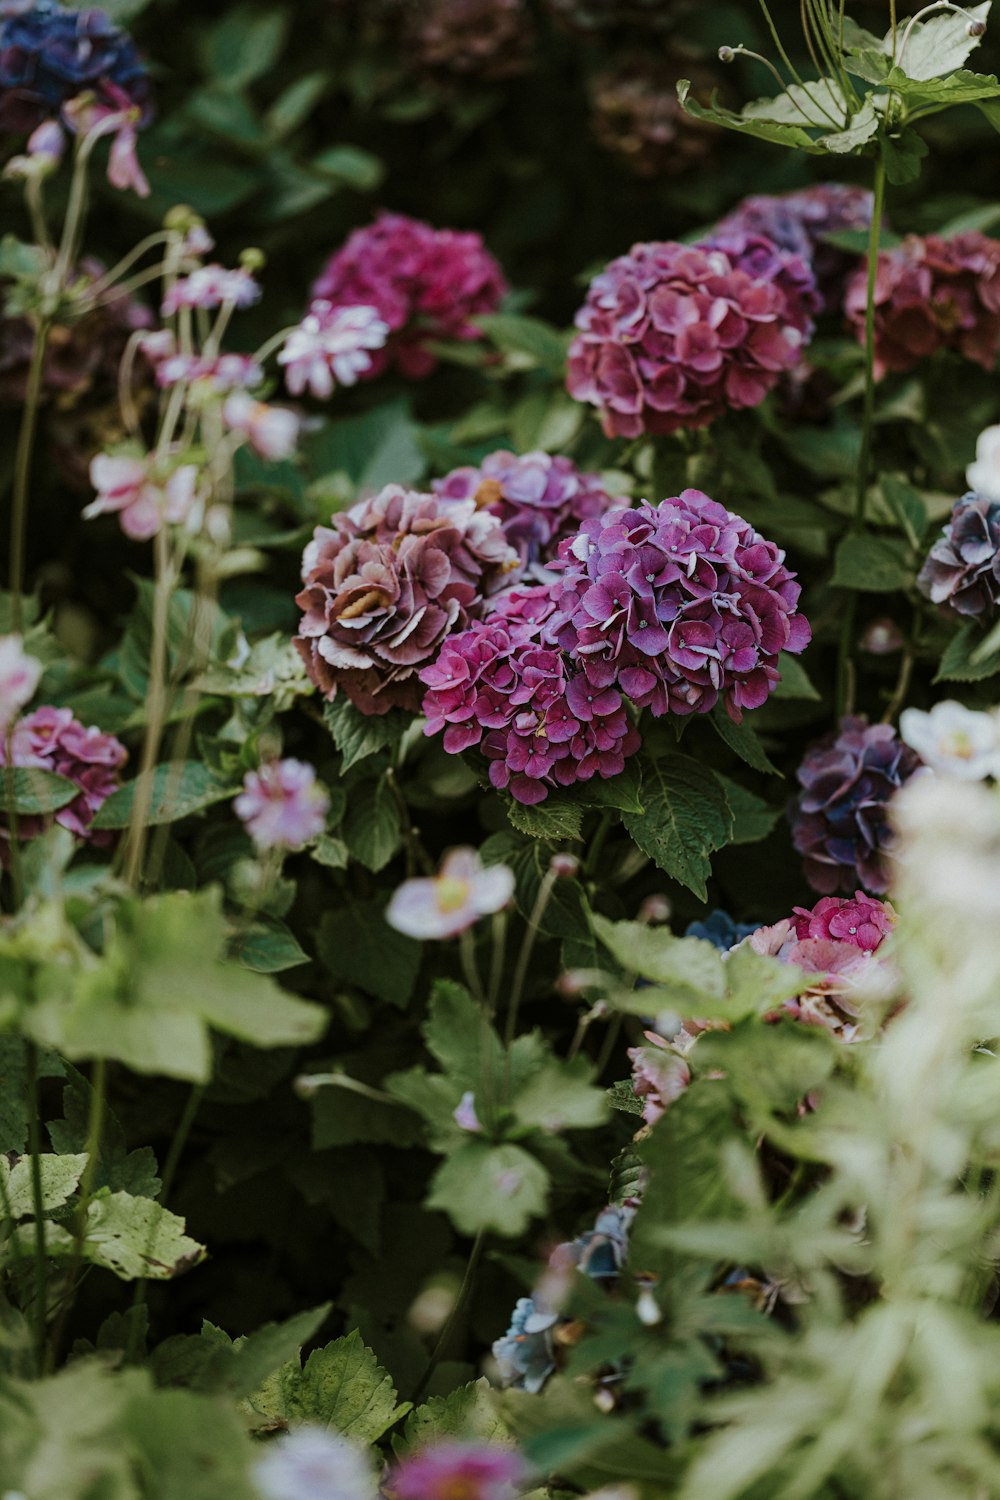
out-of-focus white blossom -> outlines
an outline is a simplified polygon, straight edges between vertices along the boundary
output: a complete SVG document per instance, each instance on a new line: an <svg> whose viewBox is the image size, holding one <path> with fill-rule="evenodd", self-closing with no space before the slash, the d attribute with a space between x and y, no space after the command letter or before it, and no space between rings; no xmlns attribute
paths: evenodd
<svg viewBox="0 0 1000 1500"><path fill-rule="evenodd" d="M1000 721L995 714L969 709L951 699L938 702L928 713L912 707L905 709L900 718L900 736L934 771L968 781L980 780L988 776L1000 776Z"/></svg>
<svg viewBox="0 0 1000 1500"><path fill-rule="evenodd" d="M300 429L300 418L289 409L257 401L248 392L242 390L231 393L223 408L223 418L230 430L246 440L258 455L269 461L278 461L290 458L295 453Z"/></svg>
<svg viewBox="0 0 1000 1500"><path fill-rule="evenodd" d="M470 848L457 848L448 853L437 877L406 880L395 892L385 913L387 922L399 931L419 939L441 939L456 936L473 925L481 916L499 911L511 900L514 888L514 874L508 867L501 865L483 867L477 852Z"/></svg>
<svg viewBox="0 0 1000 1500"><path fill-rule="evenodd" d="M316 1426L304 1426L269 1443L267 1454L253 1467L252 1476L260 1495L266 1500L376 1500L377 1488L373 1472L367 1456L359 1445L346 1438Z"/></svg>
<svg viewBox="0 0 1000 1500"><path fill-rule="evenodd" d="M977 439L975 460L966 469L966 479L970 489L980 497L995 502L1000 501L1000 424L985 429Z"/></svg>
<svg viewBox="0 0 1000 1500"><path fill-rule="evenodd" d="M15 634L0 638L0 732L5 731L13 720L34 694L41 676L42 666L38 660L24 652L21 638Z"/></svg>

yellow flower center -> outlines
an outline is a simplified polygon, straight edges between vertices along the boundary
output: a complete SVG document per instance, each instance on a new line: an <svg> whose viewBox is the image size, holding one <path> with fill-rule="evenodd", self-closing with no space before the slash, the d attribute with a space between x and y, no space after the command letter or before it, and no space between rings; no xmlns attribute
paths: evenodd
<svg viewBox="0 0 1000 1500"><path fill-rule="evenodd" d="M450 913L461 909L468 902L470 895L470 887L468 882L454 877L441 876L436 881L436 903L441 913ZM461 1496L456 1496L454 1500L462 1500Z"/></svg>

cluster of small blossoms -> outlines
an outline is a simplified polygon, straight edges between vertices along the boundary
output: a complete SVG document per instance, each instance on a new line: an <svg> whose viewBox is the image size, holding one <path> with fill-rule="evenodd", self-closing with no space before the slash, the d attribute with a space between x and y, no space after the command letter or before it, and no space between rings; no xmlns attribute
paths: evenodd
<svg viewBox="0 0 1000 1500"><path fill-rule="evenodd" d="M391 333L385 348L376 351L368 367L357 373L373 378L393 362L408 378L420 378L432 372L438 362L426 343L442 339L472 340L479 336L472 318L496 310L507 288L501 270L477 233L435 229L426 223L398 214L382 213L372 225L356 230L330 259L312 289L312 296L337 308L365 306L373 308Z"/></svg>
<svg viewBox="0 0 1000 1500"><path fill-rule="evenodd" d="M336 385L351 386L361 377L377 373L375 366L376 354L386 343L390 329L375 307L366 305L333 306L328 300L316 298L302 321L289 335L277 359L285 370L285 382L290 392L297 396L307 389L318 399L328 399Z"/></svg>
<svg viewBox="0 0 1000 1500"><path fill-rule="evenodd" d="M988 370L993 370L1000 347L1000 243L975 230L945 238L908 236L900 246L879 254L875 284L875 374L881 378L887 371L907 372L940 349L951 349ZM867 272L862 266L850 280L845 295L845 311L859 341L864 342Z"/></svg>
<svg viewBox="0 0 1000 1500"><path fill-rule="evenodd" d="M851 888L859 882L868 890L879 895L888 889L892 835L888 808L893 794L923 768L919 755L901 740L889 724L870 725L862 717L844 717L838 729L811 747L796 773L801 789L789 810L795 849L804 856L803 870L810 887L825 894Z"/></svg>
<svg viewBox="0 0 1000 1500"><path fill-rule="evenodd" d="M615 260L590 284L585 305L575 317L578 332L570 345L567 380L570 395L599 408L606 434L633 438L645 432L657 434L707 426L726 410L757 406L799 359L802 345L810 336L819 300L811 270L803 258L783 251L761 236L742 235L718 245L659 242L634 245L630 253Z"/></svg>
<svg viewBox="0 0 1000 1500"><path fill-rule="evenodd" d="M132 540L145 541L155 536L165 524L188 525L194 521L199 502L197 466L189 464L177 464L173 456L162 462L153 455L142 456L100 454L93 459L90 468L91 481L98 496L83 510L86 520L108 513L117 514L123 533Z"/></svg>
<svg viewBox="0 0 1000 1500"><path fill-rule="evenodd" d="M525 805L544 801L551 788L620 774L626 761L642 744L621 694L614 687L595 688L563 652L538 640L536 623L507 616L500 606L486 619L446 641L437 660L419 674L427 690L422 706L428 736L444 731L444 748L452 754L478 746L489 763L490 782Z"/></svg>
<svg viewBox="0 0 1000 1500"><path fill-rule="evenodd" d="M237 796L233 804L235 813L250 834L259 852L300 849L323 832L329 805L329 795L317 781L315 769L310 765L291 758L262 764L259 770L246 773L243 792Z"/></svg>
<svg viewBox="0 0 1000 1500"><path fill-rule="evenodd" d="M734 721L740 722L743 710L760 707L778 682L778 652L800 653L810 641L809 623L797 610L800 587L784 564L784 552L758 534L748 523L699 491L690 489L655 506L645 502L634 509L616 508L583 525L578 537L561 545L562 578L552 587L556 610L545 629L581 667L592 690L616 686L639 707L649 706L654 715L708 713L721 700Z"/></svg>
<svg viewBox="0 0 1000 1500"><path fill-rule="evenodd" d="M0 765L46 770L73 781L79 790L75 798L52 815L56 822L77 836L98 845L105 845L113 841L114 835L107 831L91 830L91 824L99 808L118 785L118 772L126 761L127 751L117 738L94 727L88 728L75 719L70 709L45 706L34 711L17 722L6 740L0 741ZM29 839L44 831L49 819L41 815L28 815L17 818L18 839ZM0 829L0 841L9 842L9 831L5 822Z"/></svg>
<svg viewBox="0 0 1000 1500"><path fill-rule="evenodd" d="M139 348L152 365L159 388L168 388L181 382L191 385L203 385L215 395L233 391L251 389L262 383L265 372L253 356L231 353L212 356L179 353L176 348L176 342L170 330L157 330L139 340Z"/></svg>
<svg viewBox="0 0 1000 1500"><path fill-rule="evenodd" d="M699 95L710 92L719 83L713 72L693 62L688 55L661 56L657 53L635 52L595 76L590 84L591 126L598 143L617 156L637 177L675 176L705 164L713 151L719 132L686 113L677 98L677 81L687 78Z"/></svg>
<svg viewBox="0 0 1000 1500"><path fill-rule="evenodd" d="M934 603L959 616L994 615L1000 602L1000 501L969 492L956 502L948 522L932 546L917 578L917 585L921 592Z"/></svg>
<svg viewBox="0 0 1000 1500"><path fill-rule="evenodd" d="M383 713L394 705L418 711L421 697L417 671L433 659L449 632L462 629L481 609L485 595L496 590L518 561L497 519L471 501L454 501L389 485L376 496L333 518L331 527L318 527L304 553L302 568L303 588L296 601L304 613L295 642L310 676L323 693L332 698L339 686L364 713Z"/></svg>
<svg viewBox="0 0 1000 1500"><path fill-rule="evenodd" d="M873 194L869 190L837 183L820 183L805 189L781 195L756 195L745 198L717 224L713 235L721 237L738 234L764 236L784 251L798 256L812 268L826 310L840 309L846 275L857 263L858 257L827 243L827 236L843 230L866 231L870 229L873 210Z"/></svg>
<svg viewBox="0 0 1000 1500"><path fill-rule="evenodd" d="M536 573L555 557L560 541L576 532L583 521L598 515L618 502L606 492L599 475L581 472L569 458L536 451L519 456L502 449L487 456L479 466L460 467L432 484L433 492L451 500L473 500L500 520L509 543L518 552L523 570Z"/></svg>
<svg viewBox="0 0 1000 1500"><path fill-rule="evenodd" d="M577 1271L611 1289L619 1279L627 1262L629 1234L639 1202L633 1198L620 1205L612 1205L599 1212L592 1228L571 1241L556 1246L548 1258L547 1268L531 1297L520 1298L516 1303L508 1331L493 1344L492 1351L504 1386L537 1393L557 1367L559 1351L573 1341L574 1329L560 1312Z"/></svg>

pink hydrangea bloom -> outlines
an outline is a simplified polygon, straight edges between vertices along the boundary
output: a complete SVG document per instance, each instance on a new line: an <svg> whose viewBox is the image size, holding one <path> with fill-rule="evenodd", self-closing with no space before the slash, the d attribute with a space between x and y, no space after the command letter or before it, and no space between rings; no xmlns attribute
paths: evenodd
<svg viewBox="0 0 1000 1500"><path fill-rule="evenodd" d="M822 897L812 910L800 907L794 907L794 925L797 938L832 940L852 945L868 953L876 951L892 931L895 921L895 912L890 904L871 897L858 889L853 898Z"/></svg>
<svg viewBox="0 0 1000 1500"><path fill-rule="evenodd" d="M312 295L337 307L364 304L373 306L392 332L385 350L373 359L368 375L378 375L391 361L409 378L422 378L434 370L437 360L425 344L436 339L472 340L479 335L472 320L477 314L495 312L507 288L502 273L478 233L436 229L426 223L399 214L383 213L369 226L356 230L330 259L312 289Z"/></svg>
<svg viewBox="0 0 1000 1500"><path fill-rule="evenodd" d="M239 390L230 394L223 408L223 419L230 431L247 441L256 453L266 460L277 461L288 459L294 454L298 443L301 421L293 410L256 401L247 391Z"/></svg>
<svg viewBox="0 0 1000 1500"><path fill-rule="evenodd" d="M648 1046L627 1049L627 1055L632 1063L632 1091L643 1101L642 1116L646 1125L653 1125L686 1089L691 1081L691 1072L688 1063L669 1041L653 1030L643 1032Z"/></svg>
<svg viewBox="0 0 1000 1500"><path fill-rule="evenodd" d="M20 636L11 635L0 638L0 733L5 732L12 721L35 693L42 673L42 664L35 658L25 654Z"/></svg>
<svg viewBox="0 0 1000 1500"><path fill-rule="evenodd" d="M77 785L80 794L53 814L55 821L79 837L103 846L113 841L115 835L108 831L92 831L90 826L97 811L119 783L118 772L127 760L127 751L117 738L94 727L88 728L74 718L71 709L45 706L22 718L16 725L10 738L11 763L16 767L41 769L65 777ZM19 839L30 839L43 831L48 821L42 814L18 817L17 830ZM0 765L7 765L7 740L0 740ZM5 827L0 830L0 838L5 844L10 838Z"/></svg>
<svg viewBox="0 0 1000 1500"><path fill-rule="evenodd" d="M807 188L780 195L756 195L745 198L715 226L714 236L722 237L741 234L764 235L784 251L797 255L813 269L826 309L840 307L846 274L857 265L858 257L827 243L827 235L843 230L866 231L870 229L873 210L873 195L870 190L840 183L820 183Z"/></svg>
<svg viewBox="0 0 1000 1500"><path fill-rule="evenodd" d="M258 300L261 294L259 286L250 272L242 268L226 268L219 264L214 263L194 269L186 276L177 279L168 289L162 303L161 314L165 317L174 315L182 308L210 310L229 304L240 309L250 306Z"/></svg>
<svg viewBox="0 0 1000 1500"><path fill-rule="evenodd" d="M83 516L88 519L107 513L118 513L123 533L132 540L145 541L156 535L165 523L184 524L192 513L197 497L198 469L192 465L181 465L162 477L156 474L156 462L152 455L142 458L125 455L99 454L90 465L90 479L98 493L96 499L84 509Z"/></svg>
<svg viewBox="0 0 1000 1500"><path fill-rule="evenodd" d="M451 499L471 499L498 517L512 546L517 550L524 570L535 571L555 557L560 540L576 531L581 523L618 503L604 488L599 475L580 472L570 458L537 451L518 456L503 450L488 455L479 466L460 467L432 485L434 492Z"/></svg>
<svg viewBox="0 0 1000 1500"><path fill-rule="evenodd" d="M393 894L385 913L386 921L398 931L421 940L451 938L473 926L482 916L500 911L513 898L514 873L504 865L483 866L475 849L458 847L447 855L436 877L406 880ZM459 1120L465 1129L475 1129L467 1120ZM474 1119L475 1112L473 1107L465 1115Z"/></svg>
<svg viewBox="0 0 1000 1500"><path fill-rule="evenodd" d="M330 798L323 787L317 783L315 769L310 765L291 758L262 764L258 771L246 773L243 792L236 797L233 804L236 815L244 823L259 851L277 849L292 850L300 848L323 832Z"/></svg>
<svg viewBox="0 0 1000 1500"><path fill-rule="evenodd" d="M312 680L331 699L341 686L360 711L374 715L397 705L417 711L420 699L419 669L433 659L449 632L462 629L480 610L485 594L495 590L518 561L495 517L469 501L452 501L392 485L333 519L331 527L317 528L302 560L303 588L296 601L304 613L295 642Z"/></svg>
<svg viewBox="0 0 1000 1500"><path fill-rule="evenodd" d="M902 244L879 255L875 283L875 373L880 379L887 371L906 372L940 349L951 349L991 372L1000 351L1000 243L976 230L945 238L935 235L907 237ZM864 343L867 273L862 267L848 283L844 306L859 342Z"/></svg>
<svg viewBox="0 0 1000 1500"><path fill-rule="evenodd" d="M590 284L585 305L576 315L577 334L570 346L567 383L571 396L598 407L608 436L636 437L645 432L657 434L707 426L726 410L757 406L782 375L798 363L802 345L810 336L818 298L811 272L802 259L782 251L763 237L743 237L721 247L660 242L634 245L629 254L615 260Z"/></svg>
<svg viewBox="0 0 1000 1500"><path fill-rule="evenodd" d="M277 361L285 367L285 380L290 392L297 395L308 389L317 399L327 399L337 385L352 386L363 374L376 374L375 351L383 349L390 329L375 307L367 305L334 306L328 301L316 298L300 324L289 335Z"/></svg>
<svg viewBox="0 0 1000 1500"><path fill-rule="evenodd" d="M390 1479L390 1488L398 1500L511 1500L527 1473L526 1463L516 1450L498 1445L442 1441L423 1448L400 1461Z"/></svg>
<svg viewBox="0 0 1000 1500"><path fill-rule="evenodd" d="M707 713L721 700L736 723L744 710L759 707L778 683L778 653L802 651L811 639L808 621L797 611L800 587L784 564L784 552L741 518L699 491L690 489L655 506L645 502L633 509L616 508L583 525L577 537L560 545L561 580L552 588L557 610L546 626L547 638L558 642L582 668L593 689L616 686L638 706L650 706L653 715Z"/></svg>

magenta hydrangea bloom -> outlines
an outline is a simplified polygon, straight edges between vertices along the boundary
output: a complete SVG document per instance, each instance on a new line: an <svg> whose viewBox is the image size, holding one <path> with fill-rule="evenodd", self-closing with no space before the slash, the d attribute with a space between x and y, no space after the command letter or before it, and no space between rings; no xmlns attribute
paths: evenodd
<svg viewBox="0 0 1000 1500"><path fill-rule="evenodd" d="M444 748L451 754L478 746L488 760L491 783L526 805L543 801L551 788L620 774L627 758L637 751L642 741L628 716L622 694L612 687L595 688L559 649L539 641L540 621L528 617L525 627L501 609L446 642L437 661L419 674L428 690L423 701L427 735L444 732Z"/></svg>
<svg viewBox="0 0 1000 1500"><path fill-rule="evenodd" d="M993 615L1000 603L1000 503L969 492L956 502L948 522L932 546L917 578L917 585L921 592L933 602L961 616Z"/></svg>
<svg viewBox="0 0 1000 1500"><path fill-rule="evenodd" d="M127 760L127 750L117 738L94 727L87 728L73 717L72 709L43 706L16 723L10 739L11 762L15 767L35 768L57 774L73 782L80 790L73 800L53 814L55 821L77 836L97 845L107 845L114 841L115 833L105 830L91 830L91 824L99 808L119 784L118 772ZM50 819L43 815L21 815L17 821L18 839L30 839L43 832ZM7 765L8 742L4 738L0 743L0 765ZM0 832L3 847L10 841L5 819Z"/></svg>
<svg viewBox="0 0 1000 1500"><path fill-rule="evenodd" d="M852 898L822 897L811 910L801 907L794 907L794 926L798 940L811 939L830 940L849 944L867 953L875 952L892 931L895 923L895 912L890 904L871 897L858 889Z"/></svg>
<svg viewBox="0 0 1000 1500"><path fill-rule="evenodd" d="M618 503L604 488L598 475L581 472L569 458L536 451L519 456L503 449L487 456L478 467L462 466L432 484L434 492L450 499L471 500L498 517L512 546L518 551L524 569L534 571L554 558L561 539L576 532L581 523Z"/></svg>
<svg viewBox="0 0 1000 1500"><path fill-rule="evenodd" d="M802 345L812 334L812 315L820 303L807 262L758 236L741 236L720 247L662 242L637 244L591 282L585 305L576 316L577 333L570 347L567 380L570 395L599 408L606 435L633 437L707 426L727 409L755 407L799 359Z"/></svg>
<svg viewBox="0 0 1000 1500"><path fill-rule="evenodd" d="M390 1487L397 1500L482 1500L511 1500L527 1473L527 1465L515 1449L498 1445L444 1441L431 1444L402 1459L390 1479Z"/></svg>
<svg viewBox="0 0 1000 1500"><path fill-rule="evenodd" d="M234 799L234 811L250 833L258 850L265 851L274 849L293 850L302 847L323 832L330 797L317 781L314 768L306 763L288 758L263 764L258 770L246 773L243 792Z"/></svg>
<svg viewBox="0 0 1000 1500"><path fill-rule="evenodd" d="M471 320L478 314L494 312L508 288L499 265L486 249L479 234L438 228L400 214L383 213L369 226L356 230L330 259L312 288L312 296L337 308L362 304L373 307L391 332L386 349L375 351L362 379L376 376L392 361L409 379L428 376L438 362L426 344L437 339L473 340L480 335Z"/></svg>
<svg viewBox="0 0 1000 1500"><path fill-rule="evenodd" d="M838 183L820 183L805 189L779 195L754 195L744 199L718 223L713 236L752 235L765 236L782 250L798 256L812 268L823 299L824 307L840 306L845 275L858 262L858 256L849 254L826 242L827 235L844 230L866 231L870 229L873 210L873 195L870 190Z"/></svg>
<svg viewBox="0 0 1000 1500"><path fill-rule="evenodd" d="M295 642L313 682L331 699L340 686L363 713L380 715L394 705L418 711L421 692L415 673L435 657L449 631L462 630L479 611L485 595L497 588L518 562L497 519L471 501L453 501L391 485L316 530L302 560L303 588L296 600L304 613Z"/></svg>
<svg viewBox="0 0 1000 1500"><path fill-rule="evenodd" d="M812 745L797 773L801 789L790 810L794 846L804 857L804 873L809 885L819 892L831 894L839 890L852 890L858 883L877 895L889 889L889 856L892 840L888 809L892 794L923 766L918 754L901 741L890 724L869 725L863 717L844 717L837 732Z"/></svg>
<svg viewBox="0 0 1000 1500"><path fill-rule="evenodd" d="M737 723L745 710L761 706L778 682L778 652L801 652L812 638L807 620L796 611L801 588L784 564L784 552L727 509L699 491L690 489L655 506L645 501L635 509L617 508L583 525L577 538L561 545L562 580L552 588L557 608L545 629L581 666L589 685L602 691L615 685L639 707L649 706L654 715L708 713L720 700Z"/></svg>
<svg viewBox="0 0 1000 1500"><path fill-rule="evenodd" d="M947 238L908 236L901 245L879 255L875 286L875 373L880 379L887 371L906 372L940 349L950 349L992 371L1000 348L1000 242L974 230ZM859 342L864 343L868 272L862 267L850 278L845 297L845 311Z"/></svg>

